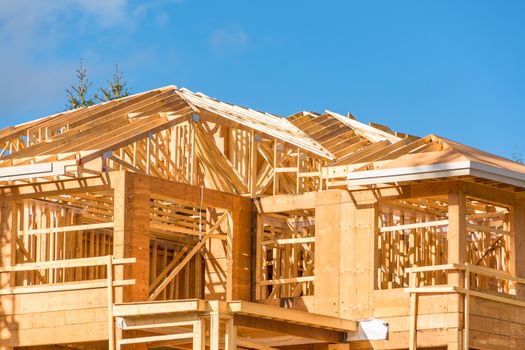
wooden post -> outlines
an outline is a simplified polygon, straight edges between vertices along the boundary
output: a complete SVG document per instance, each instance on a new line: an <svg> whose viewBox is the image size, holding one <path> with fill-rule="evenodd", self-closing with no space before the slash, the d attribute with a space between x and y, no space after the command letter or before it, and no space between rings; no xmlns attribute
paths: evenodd
<svg viewBox="0 0 525 350"><path fill-rule="evenodd" d="M510 208L510 226L511 230L510 235L510 273L516 276L516 277L525 278L525 206L516 205ZM515 286L515 292L518 299L525 299L525 285L516 283Z"/></svg>
<svg viewBox="0 0 525 350"><path fill-rule="evenodd" d="M257 166L257 154L258 156L257 148L257 144L254 130L252 130L250 134L250 150L249 169L249 173L248 177L249 181L249 188L251 196L254 197L256 196L257 172L258 171Z"/></svg>
<svg viewBox="0 0 525 350"><path fill-rule="evenodd" d="M264 294L262 289L258 282L263 279L263 250L262 245L264 233L263 230L263 216L257 213L254 205L252 210L256 213L252 217L252 226L255 226L255 235L252 235L252 259L255 259L255 261L252 260L252 272L253 276L252 285L252 296L254 297L251 301L260 300L263 298Z"/></svg>
<svg viewBox="0 0 525 350"><path fill-rule="evenodd" d="M206 244L203 250L205 274L205 299L212 300L250 300L251 292L250 288L251 266L251 199L239 196L233 196L229 198L230 203L224 203L232 209L227 213L228 218L221 227L225 230L227 228L227 240L210 239ZM211 198L204 197L204 202L211 199Z"/></svg>
<svg viewBox="0 0 525 350"><path fill-rule="evenodd" d="M247 198L239 197L234 198L231 214L232 227L231 234L231 258L229 264L230 269L228 281L231 281L227 288L227 300L244 300L249 301L251 296L250 284L251 274L251 215L251 200Z"/></svg>
<svg viewBox="0 0 525 350"><path fill-rule="evenodd" d="M16 241L15 220L16 216L12 210L16 208L11 197L7 196L0 196L0 267L5 267L14 266L16 262ZM9 321L10 317L6 317L4 321L0 321L0 328L2 331L0 335L0 350L10 350L14 348L9 344L16 344L18 340L11 334L10 330L12 326ZM14 286L15 282L14 273L2 273L0 276L0 289ZM15 310L6 310L2 308L2 304L0 304L0 315L12 315ZM11 296L4 296L1 298L11 298ZM4 343L7 339L7 344Z"/></svg>
<svg viewBox="0 0 525 350"><path fill-rule="evenodd" d="M449 202L448 207L448 216L449 222L447 238L448 242L448 263L450 264L454 263L462 265L466 262L466 197L465 192L461 190L449 192L448 198ZM463 280L460 275L460 271L455 271L448 274L448 284L459 287L463 287Z"/></svg>
<svg viewBox="0 0 525 350"><path fill-rule="evenodd" d="M201 318L193 324L193 345L192 349L195 350L205 350L206 346L205 335L205 319Z"/></svg>
<svg viewBox="0 0 525 350"><path fill-rule="evenodd" d="M210 350L219 350L220 342L220 329L219 306L219 300L213 300L208 302L211 308L210 317L210 329L209 333L210 337Z"/></svg>
<svg viewBox="0 0 525 350"><path fill-rule="evenodd" d="M125 266L115 267L114 275L115 279L136 279L135 285L116 289L114 296L115 303L139 301L147 301L149 296L149 249L150 245L149 224L149 212L150 194L149 177L123 171L111 172L111 182L114 189L114 222L113 253L116 258L123 258L136 257L136 263ZM136 349L147 349L146 344L136 344L130 347ZM123 338L122 330L116 331L115 342Z"/></svg>
<svg viewBox="0 0 525 350"><path fill-rule="evenodd" d="M466 194L461 188L456 190L451 190L448 195L448 215L449 223L447 236L448 252L448 264L456 263L462 266L465 264L467 255L466 246ZM462 278L460 271L452 271L448 273L448 285L464 288L464 278ZM448 349L461 349L463 345L463 334L458 323L456 342L449 344Z"/></svg>
<svg viewBox="0 0 525 350"><path fill-rule="evenodd" d="M315 279L314 283L315 287L315 312L332 316L339 316L339 289L341 281L340 274L340 257L339 253L342 249L334 249L334 247L340 247L341 233L341 194L343 191L337 190L329 191L319 192L317 198L315 213L316 232L315 253Z"/></svg>
<svg viewBox="0 0 525 350"><path fill-rule="evenodd" d="M115 323L113 317L113 305L114 301L113 282L114 278L113 277L113 264L112 257L108 255L108 260L106 268L107 268L107 294L108 298L107 302L108 306L108 334L109 350L115 350Z"/></svg>
<svg viewBox="0 0 525 350"><path fill-rule="evenodd" d="M352 194L344 191L341 196L341 248L340 261L341 270L339 291L340 299L340 317L350 319L359 319L371 317L373 309L374 290L377 285L376 273L375 269L378 265L377 242L378 237L377 232L377 201L372 192L363 193L360 197L356 197Z"/></svg>
<svg viewBox="0 0 525 350"><path fill-rule="evenodd" d="M14 266L16 262L16 238L12 235L16 235L15 228L16 223L14 221L15 216L13 210L17 208L14 207L12 198L7 196L1 196L0 199L0 267L5 267ZM14 273L4 273L0 275L0 288L5 288L14 286Z"/></svg>
<svg viewBox="0 0 525 350"><path fill-rule="evenodd" d="M274 140L273 151L273 195L276 195L279 191L279 173L275 171L277 169L279 165L278 158L279 154L278 153L278 144L277 139Z"/></svg>
<svg viewBox="0 0 525 350"><path fill-rule="evenodd" d="M377 205L374 197L365 195L357 201L345 190L329 190L317 192L315 219L316 224L315 259L315 312L322 314L350 319L357 319L370 317L373 303L373 292L376 285L375 270L377 263L376 249L377 245Z"/></svg>
<svg viewBox="0 0 525 350"><path fill-rule="evenodd" d="M112 183L114 187L114 245L113 250L115 258L121 258L136 257L136 263L123 267L115 268L115 279L136 279L135 286L125 287L123 291L116 290L115 299L116 303L135 301L147 301L149 294L149 248L150 244L149 225L149 177L122 171L112 173Z"/></svg>
<svg viewBox="0 0 525 350"><path fill-rule="evenodd" d="M417 323L418 301L418 296L416 292L410 292L410 327L409 331L410 333L410 337L409 350L413 350L417 349ZM409 279L409 288L417 288L417 273L411 273Z"/></svg>
<svg viewBox="0 0 525 350"><path fill-rule="evenodd" d="M234 324L234 320L232 316L231 318L227 319L226 322L225 343L225 350L235 350L237 349L236 338L236 328Z"/></svg>
<svg viewBox="0 0 525 350"><path fill-rule="evenodd" d="M469 350L470 336L470 295L469 291L470 287L470 273L468 267L465 271L465 279L464 284L465 288L464 299L464 319L463 346L464 350Z"/></svg>

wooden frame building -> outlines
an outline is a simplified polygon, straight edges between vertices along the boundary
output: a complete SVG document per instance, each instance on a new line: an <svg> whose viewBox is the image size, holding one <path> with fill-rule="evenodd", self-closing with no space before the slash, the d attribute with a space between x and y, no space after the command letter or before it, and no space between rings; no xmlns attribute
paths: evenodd
<svg viewBox="0 0 525 350"><path fill-rule="evenodd" d="M360 123L350 114L300 112L285 118L223 102L173 85L82 109L64 112L0 130L0 349L201 349L525 349L525 166L434 135L420 137L394 132L384 125Z"/></svg>

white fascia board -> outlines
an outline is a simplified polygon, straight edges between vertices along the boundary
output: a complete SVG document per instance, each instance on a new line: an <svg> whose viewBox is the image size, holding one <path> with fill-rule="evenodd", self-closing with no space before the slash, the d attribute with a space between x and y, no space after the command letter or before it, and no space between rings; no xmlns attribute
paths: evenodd
<svg viewBox="0 0 525 350"><path fill-rule="evenodd" d="M0 168L0 181L7 181L40 177L54 176L65 175L65 169L67 165L76 164L73 162L55 162L53 163L45 163L26 165L15 166Z"/></svg>
<svg viewBox="0 0 525 350"><path fill-rule="evenodd" d="M471 171L470 175L495 181L519 187L525 187L525 174L507 169L496 167L486 164L475 162L471 162Z"/></svg>
<svg viewBox="0 0 525 350"><path fill-rule="evenodd" d="M440 164L419 166L398 168L379 170L373 170L352 172L347 175L348 182L349 182L348 186L366 185L375 184L416 180L447 177L454 176L460 176L469 175L470 163L468 160L463 162L448 163Z"/></svg>
<svg viewBox="0 0 525 350"><path fill-rule="evenodd" d="M525 174L518 172L472 161L458 162L420 166L378 170L360 171L347 174L348 186L354 186L409 181L457 176L474 176L504 183L520 187L525 187Z"/></svg>

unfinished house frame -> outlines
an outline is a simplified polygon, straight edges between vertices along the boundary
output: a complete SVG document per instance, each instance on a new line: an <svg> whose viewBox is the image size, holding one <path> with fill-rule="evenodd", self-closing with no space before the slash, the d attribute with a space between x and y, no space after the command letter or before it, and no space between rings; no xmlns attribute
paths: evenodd
<svg viewBox="0 0 525 350"><path fill-rule="evenodd" d="M169 86L86 108L61 113L0 130L0 349L235 349L525 349L525 166L434 135L420 137L394 132L382 125L360 123L350 114L300 112L285 118L215 100L200 93Z"/></svg>

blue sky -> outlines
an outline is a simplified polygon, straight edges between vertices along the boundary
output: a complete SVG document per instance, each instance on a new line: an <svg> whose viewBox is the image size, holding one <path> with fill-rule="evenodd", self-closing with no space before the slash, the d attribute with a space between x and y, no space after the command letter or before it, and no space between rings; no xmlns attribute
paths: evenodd
<svg viewBox="0 0 525 350"><path fill-rule="evenodd" d="M361 121L385 124L396 130L421 136L434 133L507 157L517 152L525 155L525 1L473 1L420 0L408 1L201 1L189 0L137 1L115 0L1 0L0 8L0 126L7 126L63 110L66 99L65 89L74 82L74 71L82 57L94 89L111 77L115 64L119 65L134 93L173 83L223 100L281 115L288 115L301 110L351 112Z"/></svg>

